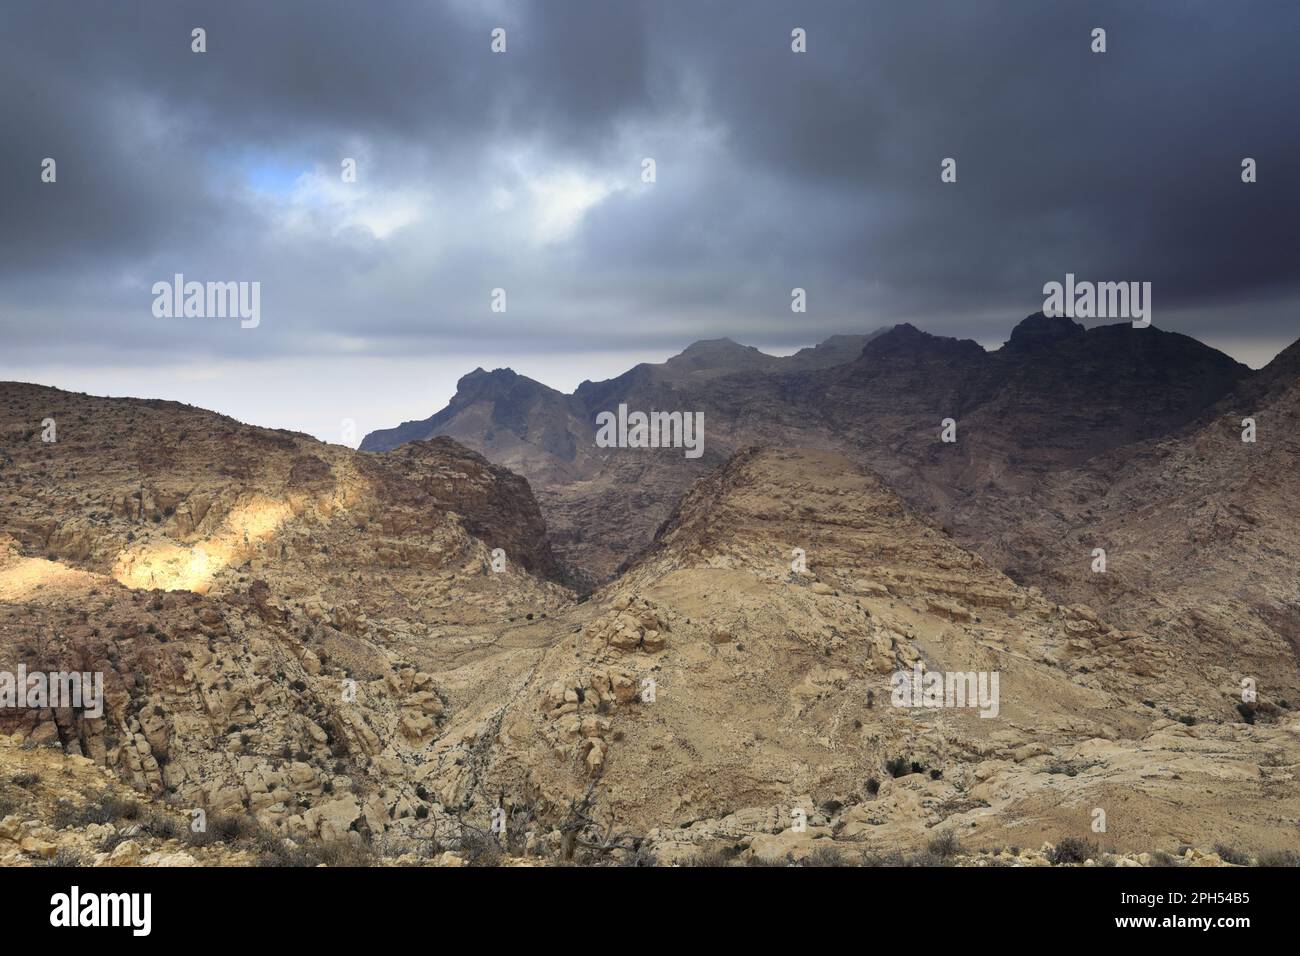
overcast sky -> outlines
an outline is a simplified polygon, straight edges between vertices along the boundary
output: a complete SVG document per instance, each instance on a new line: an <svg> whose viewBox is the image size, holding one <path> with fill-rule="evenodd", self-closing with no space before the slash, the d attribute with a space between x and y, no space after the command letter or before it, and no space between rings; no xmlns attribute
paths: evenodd
<svg viewBox="0 0 1300 956"><path fill-rule="evenodd" d="M674 354L696 339L725 336L777 352L902 321L997 347L1017 320L1043 306L1042 284L1064 278L1151 281L1154 325L1190 333L1257 367L1300 335L1300 90L1296 57L1300 4L1286 0L1077 2L648 0L392 0L366 2L2 0L0 17L0 377L106 394L172 398L336 441L345 417L362 433L439 410L465 371L507 365L563 390ZM231 318L155 318L151 286L178 273L188 280L261 282L261 325L248 330ZM807 314L789 311L793 286L807 289ZM1258 183L1241 183L1242 158L1258 161ZM1091 53L1091 29L1106 28L1107 53ZM944 157L957 159L957 183L939 181ZM791 52L792 28L807 30L807 54ZM506 289L507 312L490 311L492 289ZM206 29L207 53L191 52L193 28ZM41 182L43 158L57 160L57 182ZM506 53L489 49L495 27L506 29ZM643 158L655 159L657 182L641 182ZM343 159L356 159L357 182L342 182Z"/></svg>

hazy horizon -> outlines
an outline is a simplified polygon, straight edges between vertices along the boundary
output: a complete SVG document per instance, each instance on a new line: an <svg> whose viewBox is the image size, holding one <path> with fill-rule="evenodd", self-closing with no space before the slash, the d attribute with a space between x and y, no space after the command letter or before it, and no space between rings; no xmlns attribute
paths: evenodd
<svg viewBox="0 0 1300 956"><path fill-rule="evenodd" d="M224 414L250 425L302 432L330 443L356 446L368 432L428 418L445 407L455 392L457 380L476 369L507 368L568 395L585 380L601 382L618 376L639 364L660 364L694 343L686 342L681 347L643 355L618 352L592 352L542 359L526 355L504 355L501 360L474 361L471 356L440 359L370 360L384 364L385 375L357 383L352 391L340 390L337 383L351 375L360 380L368 370L348 367L348 359L327 369L327 382L320 382L321 366L276 365L275 388L299 396L315 394L314 403L299 402L290 408L290 421L269 417L283 410L263 408L257 396L247 396L229 387L245 370L207 367L202 374L184 366L155 371L151 386L158 394L141 394L139 387L126 384L138 378L138 371L130 368L50 369L39 379L24 378L0 364L0 381L18 381L107 397L173 400ZM1253 345L1238 343L1236 349L1214 341L1205 342L1255 370L1263 367L1286 345L1262 351ZM797 346L753 346L768 355L785 356L819 343L811 341ZM342 442L342 420L355 422L355 440ZM1004 339L978 342L987 351L995 351L1006 343ZM872 328L856 332L833 332L829 335L869 334ZM310 404L311 413L300 411Z"/></svg>

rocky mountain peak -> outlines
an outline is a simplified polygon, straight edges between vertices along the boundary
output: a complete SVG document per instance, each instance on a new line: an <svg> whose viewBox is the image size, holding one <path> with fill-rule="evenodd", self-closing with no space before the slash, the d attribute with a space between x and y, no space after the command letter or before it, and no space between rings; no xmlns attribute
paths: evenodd
<svg viewBox="0 0 1300 956"><path fill-rule="evenodd" d="M1027 351L1053 345L1072 337L1083 334L1086 330L1083 325L1065 316L1057 316L1049 317L1040 311L1027 317L1015 326L1004 348L1011 351Z"/></svg>
<svg viewBox="0 0 1300 956"><path fill-rule="evenodd" d="M975 358L986 354L984 349L973 340L935 335L921 330L909 323L901 323L866 343L862 353L864 358L884 359L891 358L946 358L950 359Z"/></svg>
<svg viewBox="0 0 1300 956"><path fill-rule="evenodd" d="M742 345L729 338L696 341L680 353L667 360L661 367L662 371L670 375L689 374L694 372L760 370L771 367L781 361L778 357L766 354L754 347Z"/></svg>

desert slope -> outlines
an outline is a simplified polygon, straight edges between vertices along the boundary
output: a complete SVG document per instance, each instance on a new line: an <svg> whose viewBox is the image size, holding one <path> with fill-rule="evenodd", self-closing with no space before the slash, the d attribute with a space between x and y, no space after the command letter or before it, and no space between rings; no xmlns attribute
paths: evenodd
<svg viewBox="0 0 1300 956"><path fill-rule="evenodd" d="M822 451L752 449L694 487L661 530L654 549L592 600L597 616L546 652L530 684L501 718L498 750L486 777L507 794L526 785L555 805L574 800L590 780L599 806L629 832L649 832L667 853L689 853L717 842L765 857L814 852L823 840L850 853L920 845L948 828L967 841L1027 844L1089 834L1094 807L1111 813L1110 845L1129 850L1204 841L1221 829L1261 847L1291 847L1296 834L1275 815L1279 798L1294 812L1298 795L1281 796L1295 777L1299 723L1288 714L1282 726L1251 726L1237 719L1189 727L1151 694L1151 667L1167 660L1144 634L1116 630L1089 606L1059 606L1034 588L1022 588L916 516L880 480L841 456ZM980 717L977 710L892 707L890 674L919 665L927 671L982 671L1000 674L1000 707L996 717ZM802 808L814 826L803 834L790 829L791 814ZM791 570L791 550L803 548L808 572ZM1189 677L1189 696L1214 692Z"/></svg>
<svg viewBox="0 0 1300 956"><path fill-rule="evenodd" d="M1196 421L1167 437L1124 447L1052 476L1023 495L990 495L958 517L959 532L992 561L1066 599L1095 603L1121 626L1146 629L1179 659L1181 671L1201 674L1221 688L1219 697L1186 702L1193 713L1229 713L1241 704L1241 679L1249 677L1258 683L1260 719L1270 719L1300 697L1300 485L1300 346L1298 342L1242 383ZM1106 550L1107 572L1092 571L1095 548ZM1255 442L1242 442L1244 418L1256 422Z"/></svg>

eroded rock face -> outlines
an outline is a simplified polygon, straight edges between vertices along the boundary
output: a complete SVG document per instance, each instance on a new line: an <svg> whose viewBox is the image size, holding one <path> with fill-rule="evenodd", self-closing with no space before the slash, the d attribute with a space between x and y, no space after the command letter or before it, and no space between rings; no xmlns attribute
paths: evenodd
<svg viewBox="0 0 1300 956"><path fill-rule="evenodd" d="M0 709L0 733L18 732L27 746L50 746L91 758L147 797L217 814L248 814L285 832L335 840L341 831L380 834L402 820L426 820L438 812L421 780L458 693L429 672L423 648L446 648L451 659L470 660L499 638L572 603L571 593L547 578L559 574L526 482L445 439L405 449L396 457L362 455L300 436L249 428L215 415L167 403L98 400L35 387L0 386L5 436L21 436L20 424L33 415L60 419L59 443L44 445L37 436L6 445L6 469L0 473L0 668L102 673L105 711L97 719L76 708ZM344 823L339 801L355 799L359 812Z"/></svg>
<svg viewBox="0 0 1300 956"><path fill-rule="evenodd" d="M2 384L0 398L5 424L0 437L10 462L0 473L7 502L3 528L25 555L45 557L79 569L110 575L130 587L205 592L229 578L231 570L290 560L360 569L380 567L437 569L449 564L451 538L475 538L490 550L501 548L507 563L555 581L560 576L539 511L525 481L448 440L410 445L394 456L363 455L298 434L256 428L176 403L97 399L37 386ZM57 442L46 444L27 422L52 418L58 423Z"/></svg>
<svg viewBox="0 0 1300 956"><path fill-rule="evenodd" d="M388 500L420 509L430 508L459 515L465 530L491 547L500 547L505 553L505 558L540 578L563 581L564 573L551 551L546 526L527 480L446 438L408 443L386 456L356 456L355 462Z"/></svg>

